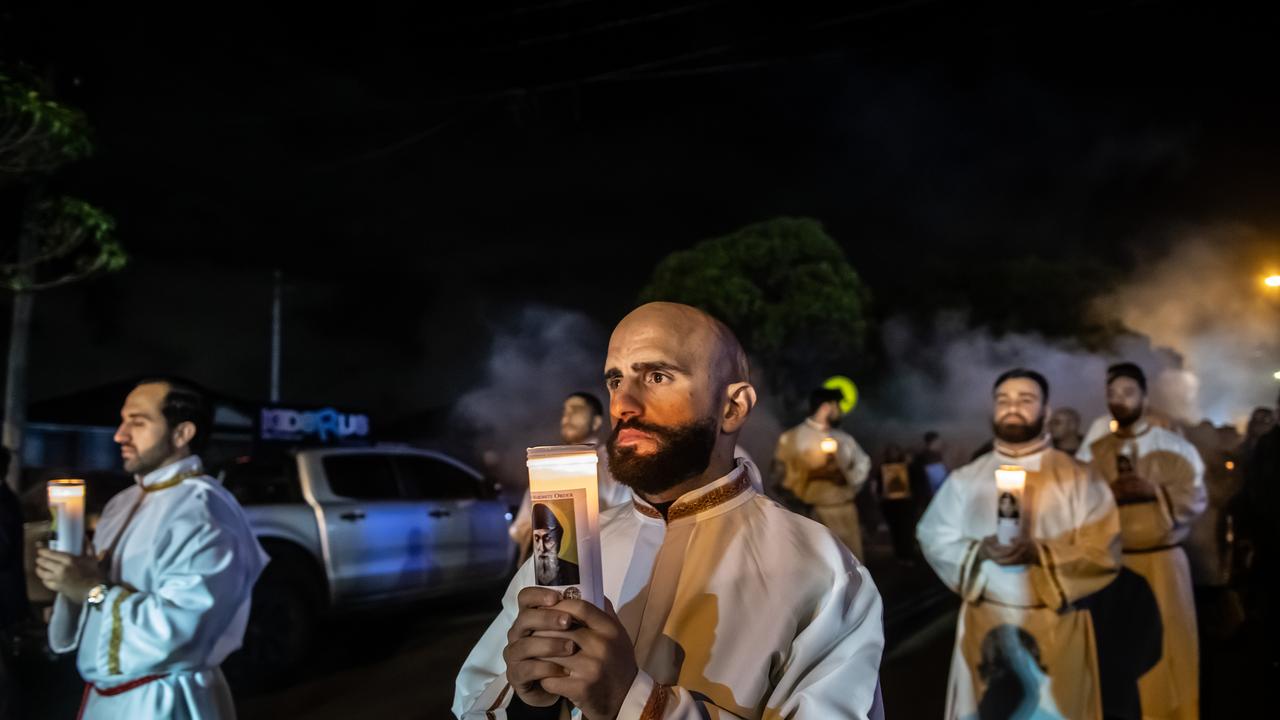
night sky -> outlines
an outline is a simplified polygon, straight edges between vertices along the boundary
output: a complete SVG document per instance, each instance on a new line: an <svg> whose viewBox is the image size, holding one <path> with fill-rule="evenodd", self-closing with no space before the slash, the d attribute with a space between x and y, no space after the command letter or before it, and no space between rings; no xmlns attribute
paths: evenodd
<svg viewBox="0 0 1280 720"><path fill-rule="evenodd" d="M636 3L534 1L486 8L471 2L414 16L361 5L275 16L220 7L192 18L45 3L0 14L0 59L26 62L53 81L57 97L85 110L96 130L97 154L57 176L56 189L82 196L113 214L132 259L127 271L37 298L31 396L37 400L151 370L183 373L228 394L262 400L268 391L270 272L286 273L284 399L355 406L389 418L446 404L477 382L492 329L532 303L581 311L608 327L630 307L656 262L671 251L777 214L820 219L871 288L881 316L967 306L994 325L1066 333L1071 327L1051 317L1164 246L1175 227L1225 221L1277 228L1280 107L1276 92L1275 21L1251 11L1189 10L1170 3L1011 3ZM1073 272L1066 289L1014 288L1001 309L971 299L992 259L1039 257Z"/></svg>

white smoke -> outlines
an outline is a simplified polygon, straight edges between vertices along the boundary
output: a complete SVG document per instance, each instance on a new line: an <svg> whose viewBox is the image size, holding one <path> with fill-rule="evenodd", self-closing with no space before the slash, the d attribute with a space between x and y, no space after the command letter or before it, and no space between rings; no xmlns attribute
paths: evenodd
<svg viewBox="0 0 1280 720"><path fill-rule="evenodd" d="M992 383L1002 372L1015 367L1026 367L1044 373L1050 384L1050 404L1054 407L1072 407L1082 416L1082 433L1092 419L1106 412L1104 393L1105 367L1121 359L1136 361L1154 375L1177 368L1178 359L1175 354L1154 350L1140 337L1122 337L1113 354L1097 354L1071 341L1050 340L1036 334L1008 334L997 336L984 328L972 328L963 313L940 313L930 327L919 328L904 318L893 318L883 325L883 341L888 369L884 386L875 388L853 416L853 427L870 451L892 441L910 447L919 446L924 431L939 431L946 445L949 464L962 464L975 449L990 438Z"/></svg>
<svg viewBox="0 0 1280 720"><path fill-rule="evenodd" d="M1254 406L1271 406L1280 387L1272 375L1280 368L1280 290L1265 287L1263 277L1280 271L1280 244L1247 227L1221 226L1182 232L1182 240L1163 256L1143 259L1131 280L1113 294L1099 299L1095 311L1118 318L1126 327L1150 337L1153 344L1173 348L1186 359L1181 388L1175 379L1168 382L1178 397L1163 397L1168 413L1190 422L1205 418L1219 424L1230 423L1241 427Z"/></svg>
<svg viewBox="0 0 1280 720"><path fill-rule="evenodd" d="M484 458L487 469L509 489L522 489L527 482L525 455L526 447L560 443L559 422L564 398L576 391L587 391L606 403L602 375L607 337L598 325L582 313L542 306L524 307L510 322L492 328L492 342L483 383L462 395L454 408L455 422L470 428L477 455Z"/></svg>
<svg viewBox="0 0 1280 720"><path fill-rule="evenodd" d="M990 436L991 383L1002 371L1021 365L1044 373L1051 384L1051 406L1076 408L1082 419L1082 433L1093 419L1105 413L1105 368L1113 362L1134 361L1148 375L1151 406L1156 412L1190 425L1206 420L1242 428L1252 408L1272 405L1280 386L1272 376L1280 366L1280 291L1266 288L1261 279L1280 268L1280 246L1248 228L1220 227L1182 233L1169 251L1155 258L1143 258L1135 272L1114 292L1094 300L1093 311L1099 321L1117 321L1131 332L1103 351L1092 351L1071 340L1050 339L1034 334L994 334L983 328L972 328L962 313L940 313L929 327L919 327L902 318L892 318L882 326L888 379L854 415L853 424L873 448L890 441L918 446L923 431L937 430L950 445L949 461L960 461Z"/></svg>

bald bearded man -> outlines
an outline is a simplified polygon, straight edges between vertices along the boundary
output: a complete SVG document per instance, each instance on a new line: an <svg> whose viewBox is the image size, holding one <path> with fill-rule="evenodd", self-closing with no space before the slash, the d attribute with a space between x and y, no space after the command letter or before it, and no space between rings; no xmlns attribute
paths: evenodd
<svg viewBox="0 0 1280 720"><path fill-rule="evenodd" d="M587 719L802 718L881 718L878 671L883 645L881 598L867 571L826 527L782 508L753 489L758 472L747 460L734 458L735 441L756 402L745 354L727 326L692 306L654 302L632 312L614 329L604 370L613 429L609 442L610 469L615 479L633 488L634 501L601 513L605 609L534 586L534 567L526 562L505 593L503 609L467 659L457 680L453 709L458 718L561 718L575 711Z"/></svg>

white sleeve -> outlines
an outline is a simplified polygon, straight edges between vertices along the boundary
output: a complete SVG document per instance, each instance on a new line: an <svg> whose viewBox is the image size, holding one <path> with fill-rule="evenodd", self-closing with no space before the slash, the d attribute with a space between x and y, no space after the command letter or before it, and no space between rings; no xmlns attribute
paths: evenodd
<svg viewBox="0 0 1280 720"><path fill-rule="evenodd" d="M944 584L967 600L975 600L982 595L982 573L975 572L977 564L977 555L980 539L966 536L962 526L964 510L964 500L961 488L962 483L956 471L940 487L917 526L917 538L927 561Z"/></svg>
<svg viewBox="0 0 1280 720"><path fill-rule="evenodd" d="M534 584L532 558L516 572L504 595L501 611L469 654L457 676L452 711L457 718L486 718L487 714L506 707L513 694L507 683L505 662L503 652L507 644L507 634L518 614L517 598L523 588Z"/></svg>
<svg viewBox="0 0 1280 720"><path fill-rule="evenodd" d="M871 460L869 456L851 436L846 446L848 456L842 464L846 478L853 490L854 495L858 494L868 479L871 467Z"/></svg>
<svg viewBox="0 0 1280 720"><path fill-rule="evenodd" d="M48 629L49 646L52 651L60 654L72 652L78 649L81 634L86 618L84 611L84 605L75 605L59 592L55 597L52 615Z"/></svg>

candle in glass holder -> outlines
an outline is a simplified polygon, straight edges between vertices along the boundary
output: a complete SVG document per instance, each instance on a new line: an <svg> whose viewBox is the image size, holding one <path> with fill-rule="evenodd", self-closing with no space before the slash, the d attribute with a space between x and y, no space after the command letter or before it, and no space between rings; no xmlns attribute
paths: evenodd
<svg viewBox="0 0 1280 720"><path fill-rule="evenodd" d="M565 598L581 598L603 609L604 601L599 540L597 455L595 447L588 445L532 447L527 452L533 527L533 560L536 584L559 590Z"/></svg>
<svg viewBox="0 0 1280 720"><path fill-rule="evenodd" d="M84 517L85 484L81 479L55 479L47 483L48 502L52 519L49 547L53 550L74 555L82 555L85 526Z"/></svg>
<svg viewBox="0 0 1280 720"><path fill-rule="evenodd" d="M831 437L825 437L820 443L820 449L825 453L829 455L834 455L838 449L838 441Z"/></svg>
<svg viewBox="0 0 1280 720"><path fill-rule="evenodd" d="M1022 535L1024 507L1023 506L1026 472L1021 466L1001 465L995 472L997 491L997 516L996 531L997 541L1004 545L1010 544Z"/></svg>

